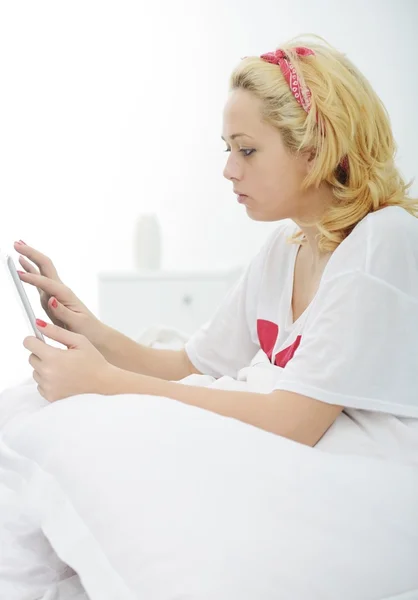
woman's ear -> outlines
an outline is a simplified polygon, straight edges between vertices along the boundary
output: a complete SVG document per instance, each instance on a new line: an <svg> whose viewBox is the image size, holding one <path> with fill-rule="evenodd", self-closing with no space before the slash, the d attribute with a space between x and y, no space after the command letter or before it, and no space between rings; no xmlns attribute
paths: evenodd
<svg viewBox="0 0 418 600"><path fill-rule="evenodd" d="M313 166L316 157L316 153L314 149L310 149L312 150L306 150L301 153L301 156L304 162L305 169L307 175L311 170Z"/></svg>
<svg viewBox="0 0 418 600"><path fill-rule="evenodd" d="M313 149L312 148L309 152L309 161L312 162L313 162L316 157L316 151Z"/></svg>

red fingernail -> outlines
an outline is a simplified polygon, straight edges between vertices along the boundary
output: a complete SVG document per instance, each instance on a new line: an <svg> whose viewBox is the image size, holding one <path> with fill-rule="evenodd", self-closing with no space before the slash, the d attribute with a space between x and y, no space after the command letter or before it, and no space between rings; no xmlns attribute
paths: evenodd
<svg viewBox="0 0 418 600"><path fill-rule="evenodd" d="M54 308L57 308L58 304L56 299L54 297L51 302L51 306Z"/></svg>
<svg viewBox="0 0 418 600"><path fill-rule="evenodd" d="M20 270L17 270L17 273L20 274L25 274L25 272Z"/></svg>
<svg viewBox="0 0 418 600"><path fill-rule="evenodd" d="M36 319L36 324L40 326L41 327L46 327L47 325L47 323L40 319Z"/></svg>

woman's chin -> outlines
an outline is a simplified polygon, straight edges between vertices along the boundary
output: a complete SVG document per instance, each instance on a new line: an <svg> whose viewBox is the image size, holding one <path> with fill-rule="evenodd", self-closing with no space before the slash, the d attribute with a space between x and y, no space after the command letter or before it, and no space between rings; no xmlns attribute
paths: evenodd
<svg viewBox="0 0 418 600"><path fill-rule="evenodd" d="M259 209L258 210L253 207L246 205L246 211L249 218L255 221L264 222L270 222L277 221L288 217L279 215L279 216L266 211L265 212Z"/></svg>

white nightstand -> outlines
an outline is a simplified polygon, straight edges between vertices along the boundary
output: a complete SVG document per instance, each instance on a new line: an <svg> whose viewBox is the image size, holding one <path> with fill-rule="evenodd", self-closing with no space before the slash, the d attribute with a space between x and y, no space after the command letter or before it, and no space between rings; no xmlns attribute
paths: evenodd
<svg viewBox="0 0 418 600"><path fill-rule="evenodd" d="M235 268L227 271L195 272L151 271L123 271L101 272L98 276L98 295L99 317L103 322L135 340L142 331L153 325L159 325L176 328L190 335L211 318L231 287L238 279L242 272L242 268Z"/></svg>

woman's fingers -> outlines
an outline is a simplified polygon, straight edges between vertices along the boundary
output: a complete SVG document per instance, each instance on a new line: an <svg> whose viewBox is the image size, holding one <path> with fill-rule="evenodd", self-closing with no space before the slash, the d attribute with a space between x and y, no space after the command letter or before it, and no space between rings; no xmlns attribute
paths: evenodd
<svg viewBox="0 0 418 600"><path fill-rule="evenodd" d="M33 262L46 277L60 281L57 271L50 258L38 251L28 245L15 242L14 245L15 250Z"/></svg>
<svg viewBox="0 0 418 600"><path fill-rule="evenodd" d="M19 256L19 261L21 265L27 272L35 274L39 274L39 272L37 268L33 265L25 258L23 256Z"/></svg>
<svg viewBox="0 0 418 600"><path fill-rule="evenodd" d="M19 256L19 261L22 267L29 273L35 274L39 274L39 272L37 268L30 263L27 259L22 256ZM43 291L39 288L37 288L37 292L38 291L40 296L42 295Z"/></svg>
<svg viewBox="0 0 418 600"><path fill-rule="evenodd" d="M61 282L36 273L19 272L19 276L22 281L30 284L45 292L50 296L54 296L62 303L70 300L71 291Z"/></svg>
<svg viewBox="0 0 418 600"><path fill-rule="evenodd" d="M41 364L41 361L35 354L31 353L29 357L28 361L35 371L40 368ZM39 382L35 377L35 379L39 384Z"/></svg>

